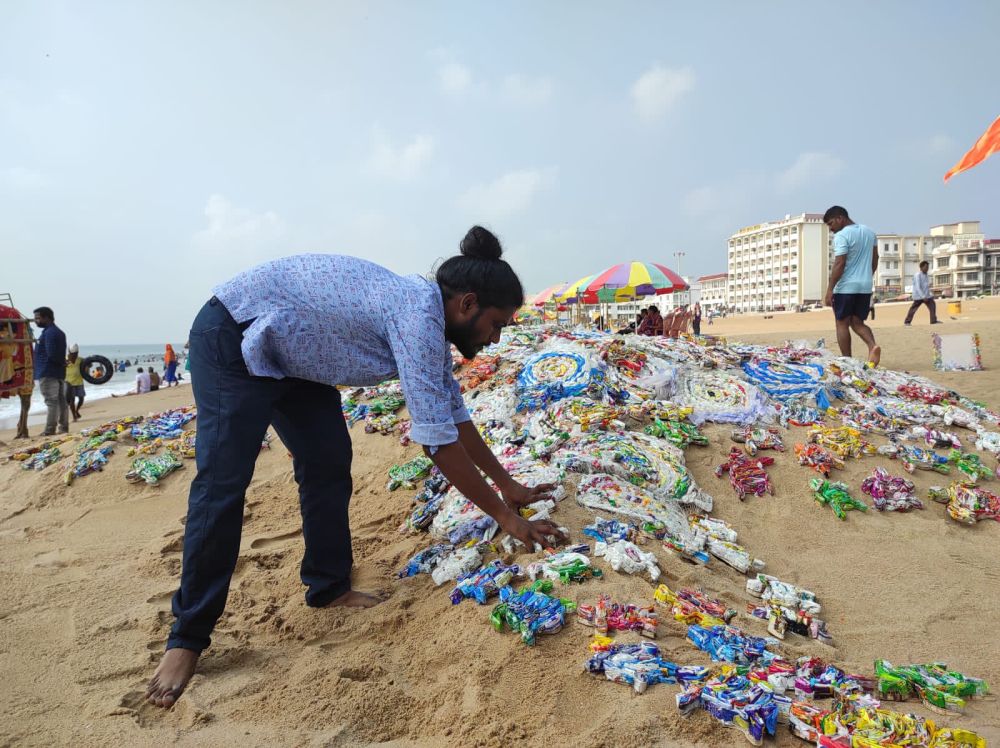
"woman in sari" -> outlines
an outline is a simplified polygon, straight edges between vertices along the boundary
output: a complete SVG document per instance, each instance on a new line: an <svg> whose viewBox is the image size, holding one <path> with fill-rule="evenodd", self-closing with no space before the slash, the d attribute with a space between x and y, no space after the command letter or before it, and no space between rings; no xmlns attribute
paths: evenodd
<svg viewBox="0 0 1000 748"><path fill-rule="evenodd" d="M175 386L179 385L176 373L177 365L177 357L171 345L168 342L166 345L164 358L165 370L165 374L163 378L164 387Z"/></svg>

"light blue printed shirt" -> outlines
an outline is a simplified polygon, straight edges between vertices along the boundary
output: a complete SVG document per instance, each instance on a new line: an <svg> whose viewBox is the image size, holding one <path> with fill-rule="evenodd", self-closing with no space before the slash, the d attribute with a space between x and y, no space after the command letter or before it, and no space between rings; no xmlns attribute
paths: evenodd
<svg viewBox="0 0 1000 748"><path fill-rule="evenodd" d="M451 347L444 335L444 307L438 284L416 275L401 277L374 263L349 256L316 254L291 256L257 265L212 290L238 324L254 320L244 332L242 344L243 357L251 375L278 378L293 377L329 385L368 386L399 376L412 423L411 438L421 445L438 446L458 441L456 424L470 420L452 371Z"/></svg>
<svg viewBox="0 0 1000 748"><path fill-rule="evenodd" d="M932 298L929 288L928 275L919 271L913 275L912 300L922 300Z"/></svg>
<svg viewBox="0 0 1000 748"><path fill-rule="evenodd" d="M876 239L875 233L869 227L859 224L852 224L845 227L834 235L834 257L847 255L845 271L834 288L834 294L860 294L873 293L872 255Z"/></svg>

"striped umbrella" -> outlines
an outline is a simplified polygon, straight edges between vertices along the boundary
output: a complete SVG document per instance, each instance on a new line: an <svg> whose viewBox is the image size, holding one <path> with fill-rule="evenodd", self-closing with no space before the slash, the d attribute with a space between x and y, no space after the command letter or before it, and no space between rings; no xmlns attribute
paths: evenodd
<svg viewBox="0 0 1000 748"><path fill-rule="evenodd" d="M543 306L547 303L554 301L562 291L566 289L567 285L564 281L545 289L531 299L530 304L534 306Z"/></svg>
<svg viewBox="0 0 1000 748"><path fill-rule="evenodd" d="M590 281L583 289L584 295L597 294L602 291L614 289L616 301L620 295L624 301L630 297L666 294L689 289L687 283L676 273L660 264L633 261L615 265L594 277Z"/></svg>
<svg viewBox="0 0 1000 748"><path fill-rule="evenodd" d="M583 289L585 289L589 283L597 277L596 275L589 275L568 286L565 290L556 297L556 300L563 303L596 303L596 296L592 301L585 298L580 298L584 293Z"/></svg>

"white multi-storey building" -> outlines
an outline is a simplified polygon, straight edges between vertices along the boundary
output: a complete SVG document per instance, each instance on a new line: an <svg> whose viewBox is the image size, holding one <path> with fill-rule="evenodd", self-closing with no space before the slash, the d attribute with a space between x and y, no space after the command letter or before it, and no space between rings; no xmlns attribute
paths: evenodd
<svg viewBox="0 0 1000 748"><path fill-rule="evenodd" d="M931 227L928 234L916 235L878 234L879 262L875 278L875 296L884 299L912 293L912 280L922 260L930 263L929 273L932 291L938 296L959 297L983 293L996 293L1000 285L1000 240L984 238L978 221L963 221Z"/></svg>
<svg viewBox="0 0 1000 748"><path fill-rule="evenodd" d="M936 235L913 235L879 234L877 238L879 261L874 280L874 293L876 297L883 300L912 292L912 278L919 268L919 263L924 260L931 261L934 250L949 239Z"/></svg>
<svg viewBox="0 0 1000 748"><path fill-rule="evenodd" d="M731 236L728 243L728 285L727 296L729 307L741 312L791 309L797 305L819 302L824 297L832 263L832 235L822 219L822 214L804 213L794 217L789 215L782 220L745 227Z"/></svg>
<svg viewBox="0 0 1000 748"><path fill-rule="evenodd" d="M980 229L980 221L964 221L951 224L946 224L930 227L931 236L940 241L934 248L931 256L927 257L931 264L929 272L932 290L938 295L960 297L986 293L995 294L1000 288L1000 240L987 240Z"/></svg>
<svg viewBox="0 0 1000 748"><path fill-rule="evenodd" d="M728 302L728 290L727 285L728 273L717 273L709 275L701 276L697 281L701 288L701 296L700 303L703 309L703 313L707 314L711 311L721 311Z"/></svg>

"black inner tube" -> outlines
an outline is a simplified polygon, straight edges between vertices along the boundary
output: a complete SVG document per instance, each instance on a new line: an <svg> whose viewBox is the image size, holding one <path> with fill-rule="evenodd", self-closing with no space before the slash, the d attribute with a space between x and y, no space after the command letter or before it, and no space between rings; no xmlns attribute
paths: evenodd
<svg viewBox="0 0 1000 748"><path fill-rule="evenodd" d="M89 356L80 362L80 370L84 380L91 384L98 385L106 383L112 378L114 371L111 361L103 356L96 355Z"/></svg>

